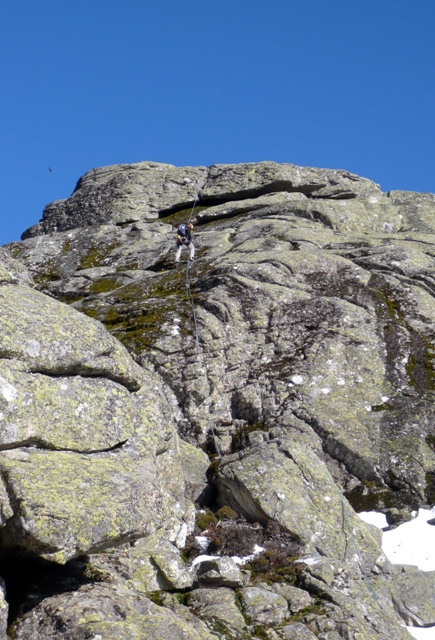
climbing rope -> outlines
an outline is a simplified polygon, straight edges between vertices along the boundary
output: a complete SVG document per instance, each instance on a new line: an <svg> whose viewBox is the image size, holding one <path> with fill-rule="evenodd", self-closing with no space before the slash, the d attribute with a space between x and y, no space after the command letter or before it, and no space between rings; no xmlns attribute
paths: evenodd
<svg viewBox="0 0 435 640"><path fill-rule="evenodd" d="M191 290L189 274L189 270L191 265L191 261L189 259L186 264L186 268L185 277L187 298L192 310L193 321L194 325L195 341L198 361L201 367L202 366L202 362L200 345L199 340L199 335L196 312ZM191 222L199 196L202 186L198 188L188 222L189 223Z"/></svg>
<svg viewBox="0 0 435 640"><path fill-rule="evenodd" d="M191 263L188 259L186 266L186 287L187 297L192 310L192 314L193 318L197 356L198 362L202 368L201 348L200 350L199 335L197 321L196 311L191 291L189 275L189 271ZM221 460L222 456L218 443L214 428L211 425L211 431L214 444L217 455ZM191 222L199 196L202 187L199 187L197 192L195 198L188 222Z"/></svg>
<svg viewBox="0 0 435 640"><path fill-rule="evenodd" d="M202 187L202 186L198 188L194 201L192 209L188 222L191 222L196 205L199 198L199 195L201 191Z"/></svg>
<svg viewBox="0 0 435 640"><path fill-rule="evenodd" d="M195 306L191 292L189 274L190 264L189 260L186 265L186 286L187 298L192 310L192 313L194 325L195 340L197 355L198 363L202 366L201 352L199 340L199 336Z"/></svg>

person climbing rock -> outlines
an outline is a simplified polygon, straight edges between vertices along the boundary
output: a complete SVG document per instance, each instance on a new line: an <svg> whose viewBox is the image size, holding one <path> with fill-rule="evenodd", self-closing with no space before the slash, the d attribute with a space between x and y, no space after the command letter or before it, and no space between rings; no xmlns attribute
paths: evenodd
<svg viewBox="0 0 435 640"><path fill-rule="evenodd" d="M194 258L195 250L192 240L192 234L193 224L190 222L186 223L183 223L178 226L177 231L176 248L177 246L175 257L175 263L179 262L183 246L189 247L189 259L191 262Z"/></svg>

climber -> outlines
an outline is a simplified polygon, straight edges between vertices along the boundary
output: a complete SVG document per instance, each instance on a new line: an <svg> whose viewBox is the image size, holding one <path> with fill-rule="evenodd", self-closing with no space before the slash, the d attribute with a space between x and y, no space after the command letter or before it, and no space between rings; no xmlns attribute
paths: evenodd
<svg viewBox="0 0 435 640"><path fill-rule="evenodd" d="M178 226L177 231L176 247L175 262L178 263L180 259L181 251L183 246L189 247L189 260L193 262L195 250L192 240L191 230L193 229L193 224L190 222L186 223L183 223Z"/></svg>

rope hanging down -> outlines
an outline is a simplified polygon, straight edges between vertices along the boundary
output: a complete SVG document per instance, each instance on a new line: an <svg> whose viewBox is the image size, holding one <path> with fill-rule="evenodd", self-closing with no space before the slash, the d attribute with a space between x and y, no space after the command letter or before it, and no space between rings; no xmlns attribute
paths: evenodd
<svg viewBox="0 0 435 640"><path fill-rule="evenodd" d="M192 309L193 320L194 324L195 339L197 355L198 362L202 366L201 352L200 347L199 340L199 336L195 306L194 304L190 286L189 270L192 262L188 260L186 264L185 280L186 282L186 289L188 301ZM199 196L202 187L199 187L196 194L193 205L188 222L191 222Z"/></svg>
<svg viewBox="0 0 435 640"><path fill-rule="evenodd" d="M189 303L192 309L195 337L197 356L198 362L202 368L201 348L200 348L198 327L195 307L190 287L189 270L192 263L188 260L186 264L186 290ZM216 452L219 458L222 458L216 435L213 426L211 426L211 430ZM199 196L202 187L200 187L197 192L188 222L191 222Z"/></svg>

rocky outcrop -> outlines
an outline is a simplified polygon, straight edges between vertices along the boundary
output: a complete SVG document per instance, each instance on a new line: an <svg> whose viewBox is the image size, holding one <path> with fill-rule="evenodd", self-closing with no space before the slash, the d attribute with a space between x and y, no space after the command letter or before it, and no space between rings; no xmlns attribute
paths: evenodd
<svg viewBox="0 0 435 640"><path fill-rule="evenodd" d="M420 506L433 504L435 493L433 405L435 196L396 191L384 194L375 183L346 172L265 163L184 168L145 162L93 170L81 178L71 198L48 205L41 221L1 253L0 465L3 474L1 545L12 553L83 567L74 593L44 593L35 607L21 602L22 618L12 626L15 638L83 638L89 631L102 637L181 638L357 638L409 638L403 624L427 626L435 623L430 587L431 575L394 567L382 553L380 531L358 519L357 511L377 508L393 527ZM173 268L173 227L193 215L196 262ZM195 558L201 552L192 534L202 529L214 558ZM250 555L239 568L234 557Z"/></svg>
<svg viewBox="0 0 435 640"><path fill-rule="evenodd" d="M124 347L97 322L16 280L13 262L8 258L3 265L12 275L0 288L1 311L0 408L1 529L0 534L3 557L6 549L63 563L80 555L143 537L163 527L168 530L170 540L182 544L193 525L193 506L184 496L184 477L178 454L175 403L171 401L158 375L137 365ZM23 270L17 263L16 274ZM170 464L172 475L166 474Z"/></svg>

